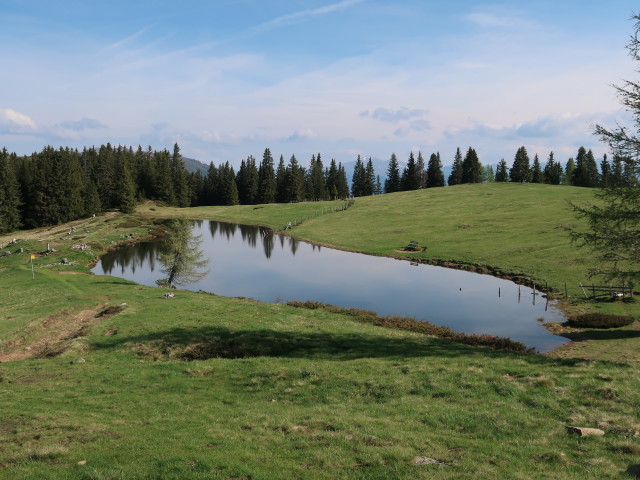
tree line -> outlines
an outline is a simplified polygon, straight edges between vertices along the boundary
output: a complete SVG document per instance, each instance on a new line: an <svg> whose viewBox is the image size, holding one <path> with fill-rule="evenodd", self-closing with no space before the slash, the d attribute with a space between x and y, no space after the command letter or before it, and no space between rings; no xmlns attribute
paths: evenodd
<svg viewBox="0 0 640 480"><path fill-rule="evenodd" d="M416 157L412 151L402 171L395 153L391 155L384 184L374 170L372 159L357 158L350 185L343 164L332 159L326 167L320 153L311 157L308 167L302 166L293 154L287 163L281 154L277 166L269 149L265 150L259 163L252 155L242 160L237 172L227 161L218 165L210 164L206 174L186 171L179 147L176 143L172 152L112 145L108 143L97 148L74 149L46 147L41 151L28 156L19 156L4 149L0 152L0 234L22 227L31 228L67 222L107 210L134 211L136 203L147 199L178 207L221 205L281 203L340 199L457 184L506 181L576 185L589 187L606 186L619 181L629 174L622 159L615 157L611 163L604 156L599 171L592 152L580 147L576 159L570 158L564 167L550 153L546 165L541 167L537 154L531 163L525 147L519 148L510 169L503 158L494 173L492 165L482 166L474 148L469 148L464 157L457 148L450 175L445 179L439 152L432 154L426 164L420 151Z"/></svg>

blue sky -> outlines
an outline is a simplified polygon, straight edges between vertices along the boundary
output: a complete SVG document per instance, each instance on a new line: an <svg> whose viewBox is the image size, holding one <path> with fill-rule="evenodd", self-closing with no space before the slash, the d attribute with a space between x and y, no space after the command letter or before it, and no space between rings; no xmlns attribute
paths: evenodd
<svg viewBox="0 0 640 480"><path fill-rule="evenodd" d="M177 141L184 155L207 163L229 161L235 165L250 154L260 159L265 147L288 160L293 153L305 165L312 153L322 152L323 159L350 162L359 154L387 160L394 151L402 161L418 149L426 156L439 150L444 164L451 164L456 148L475 147L482 163L511 162L519 145L545 162L550 150L564 163L582 144L600 157L606 150L591 133L594 123L610 126L628 121L611 86L636 77L635 66L624 48L633 29L634 2L624 0L600 1L536 0L517 2L406 0L256 0L178 1L0 0L0 145L21 155L39 151L46 145L79 147L107 143L169 149Z"/></svg>

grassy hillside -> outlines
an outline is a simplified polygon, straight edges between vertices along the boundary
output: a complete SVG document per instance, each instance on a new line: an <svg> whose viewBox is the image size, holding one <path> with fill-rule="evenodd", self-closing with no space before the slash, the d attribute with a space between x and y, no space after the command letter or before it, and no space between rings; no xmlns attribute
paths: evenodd
<svg viewBox="0 0 640 480"><path fill-rule="evenodd" d="M574 359L526 356L462 345L423 335L357 323L342 314L180 291L171 299L162 298L164 291L113 278L88 275L86 264L104 248L132 233L137 237L152 234L155 227L145 222L149 215L173 216L174 212L146 204L139 217L110 215L68 225L0 237L1 245L14 236L25 251L0 258L0 478L97 479L464 478L620 478L640 457L638 406L640 402L636 329L618 329ZM547 238L561 239L558 228L545 230L516 206L540 212L562 224L574 221L563 205L567 193L586 200L588 190L481 185L359 199L351 209L310 219L291 231L316 241L386 255L413 239L429 247L423 258L483 264L544 278L555 258L547 252L531 264L522 248L544 245ZM327 204L191 209L188 215L265 224L278 228L292 217L311 216ZM484 211L493 207L492 196L504 202L511 191L512 212L497 220ZM567 432L566 426L601 427L605 436L582 438ZM578 261L557 266L556 284L581 271ZM509 235L509 216L528 225L529 233ZM621 344L618 351L599 352L601 360L585 360L603 344ZM496 253L481 240L488 237L503 244ZM564 260L575 258L571 246L559 247ZM449 205L470 203L465 214ZM90 250L71 250L74 244L88 243ZM58 251L40 256L48 242ZM34 253L35 280L31 277L30 255ZM437 464L422 464L424 457L436 460ZM539 261L541 274L531 269Z"/></svg>

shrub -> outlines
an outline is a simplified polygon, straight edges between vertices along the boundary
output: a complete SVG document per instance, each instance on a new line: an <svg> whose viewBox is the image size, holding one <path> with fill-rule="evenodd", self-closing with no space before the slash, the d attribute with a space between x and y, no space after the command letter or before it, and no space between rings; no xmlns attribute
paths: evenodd
<svg viewBox="0 0 640 480"><path fill-rule="evenodd" d="M602 313L586 313L570 318L567 322L569 326L577 328L596 328L600 329L617 328L626 326L632 324L636 319L632 316L626 316Z"/></svg>

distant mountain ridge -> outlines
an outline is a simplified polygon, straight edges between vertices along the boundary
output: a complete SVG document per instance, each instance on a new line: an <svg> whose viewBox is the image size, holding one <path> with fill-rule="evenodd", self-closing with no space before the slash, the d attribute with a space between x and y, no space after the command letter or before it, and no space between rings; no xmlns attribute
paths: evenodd
<svg viewBox="0 0 640 480"><path fill-rule="evenodd" d="M182 156L182 159L184 163L186 171L190 173L194 173L199 170L202 175L207 175L209 166L195 159L190 158Z"/></svg>

